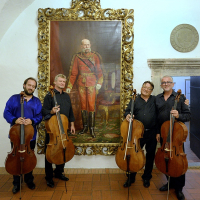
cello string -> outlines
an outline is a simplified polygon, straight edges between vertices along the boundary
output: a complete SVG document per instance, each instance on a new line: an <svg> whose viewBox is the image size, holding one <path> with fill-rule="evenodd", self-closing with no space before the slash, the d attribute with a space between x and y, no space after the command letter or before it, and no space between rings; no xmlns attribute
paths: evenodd
<svg viewBox="0 0 200 200"><path fill-rule="evenodd" d="M62 135L61 131L62 133L61 128L60 120L61 120L59 115L57 111L56 114L59 130L61 139L60 139L62 143L63 149L65 148L64 145Z"/></svg>
<svg viewBox="0 0 200 200"><path fill-rule="evenodd" d="M126 146L124 156L124 161L126 158L127 148L128 142L130 131L130 129L131 123L130 123L132 118L130 118L129 121L129 126L128 133Z"/></svg>
<svg viewBox="0 0 200 200"><path fill-rule="evenodd" d="M60 134L61 139L63 148L64 150L65 148L63 141L63 136L62 138L63 132L63 127L61 127L61 120L60 111L57 110L56 113L57 120ZM54 91L53 94L55 96L53 96L55 104L55 106L58 106L57 100Z"/></svg>

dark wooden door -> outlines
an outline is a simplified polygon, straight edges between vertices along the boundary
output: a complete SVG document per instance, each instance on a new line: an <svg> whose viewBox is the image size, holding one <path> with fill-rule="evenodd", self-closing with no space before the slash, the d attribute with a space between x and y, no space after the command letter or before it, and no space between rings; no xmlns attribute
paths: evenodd
<svg viewBox="0 0 200 200"><path fill-rule="evenodd" d="M190 131L190 147L193 152L200 158L200 77L198 76L191 76L190 83L190 108L191 112Z"/></svg>

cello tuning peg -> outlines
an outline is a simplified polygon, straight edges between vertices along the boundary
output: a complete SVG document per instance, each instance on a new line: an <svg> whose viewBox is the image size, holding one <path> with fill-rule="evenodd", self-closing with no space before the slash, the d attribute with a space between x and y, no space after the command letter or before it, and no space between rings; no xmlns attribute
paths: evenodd
<svg viewBox="0 0 200 200"><path fill-rule="evenodd" d="M178 89L177 93L180 94L181 94L182 90L181 92L181 89Z"/></svg>
<svg viewBox="0 0 200 200"><path fill-rule="evenodd" d="M49 89L50 91L54 89L55 88L51 85L50 84Z"/></svg>

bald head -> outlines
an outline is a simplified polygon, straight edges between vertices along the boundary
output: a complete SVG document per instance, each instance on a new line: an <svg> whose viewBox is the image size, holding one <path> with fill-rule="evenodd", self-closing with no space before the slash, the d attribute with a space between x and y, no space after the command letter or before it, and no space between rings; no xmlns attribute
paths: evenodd
<svg viewBox="0 0 200 200"><path fill-rule="evenodd" d="M88 43L87 44L89 43L90 45L90 41L88 39L84 39L81 41L81 45Z"/></svg>

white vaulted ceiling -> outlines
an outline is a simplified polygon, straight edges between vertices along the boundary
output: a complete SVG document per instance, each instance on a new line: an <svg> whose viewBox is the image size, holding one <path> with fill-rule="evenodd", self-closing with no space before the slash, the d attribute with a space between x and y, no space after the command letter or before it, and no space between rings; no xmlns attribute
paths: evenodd
<svg viewBox="0 0 200 200"><path fill-rule="evenodd" d="M18 16L30 5L35 1L33 0L0 0L0 41L6 32Z"/></svg>

